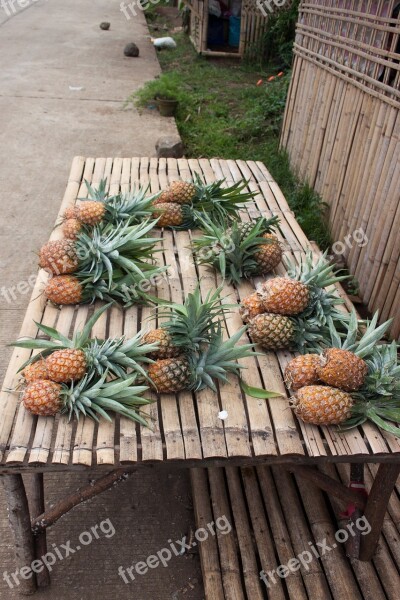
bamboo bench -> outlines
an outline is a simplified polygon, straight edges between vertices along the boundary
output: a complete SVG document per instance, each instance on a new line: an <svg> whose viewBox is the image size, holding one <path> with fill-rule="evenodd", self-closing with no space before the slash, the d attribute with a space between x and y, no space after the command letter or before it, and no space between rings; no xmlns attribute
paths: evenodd
<svg viewBox="0 0 400 600"><path fill-rule="evenodd" d="M0 400L0 474L5 485L16 542L18 567L28 565L46 550L46 529L74 506L115 484L137 468L168 465L182 468L221 467L253 469L286 468L340 499L344 505L351 501L357 506L357 516L364 511L372 527L370 535L353 539L346 551L354 557L369 560L373 555L390 498L400 471L400 440L368 423L354 430L340 433L334 428L307 425L297 420L290 409L282 378L282 371L292 355L288 352L267 353L244 360L247 369L244 376L250 384L282 392L283 396L269 401L246 397L235 380L220 388L218 396L207 389L195 395L188 392L157 397L149 410L154 429L145 429L124 418L98 424L87 419L69 423L65 416L54 418L35 418L21 406L17 395L6 390L15 388L18 381L17 370L29 356L29 350L15 349L11 359ZM312 245L302 231L278 186L262 163L224 160L149 159L145 158L119 159L96 159L77 157L74 161L59 214L86 194L85 179L95 186L106 176L112 191L127 190L135 183L149 185L154 193L175 179L191 179L197 171L207 183L224 177L228 184L245 177L250 189L258 193L254 201L243 210L242 220L277 214L281 220L282 241L286 253L296 260ZM161 259L176 274L158 284L157 293L160 297L179 302L200 283L203 295L220 284L219 276L208 268L195 266L189 249L192 232L163 231ZM36 336L35 320L58 328L65 336L81 327L93 310L91 306L64 307L60 310L45 302L40 293L47 276L40 271L21 330L21 336ZM63 499L49 510L44 509L43 473L86 470L95 465L106 473L97 482ZM151 307L135 307L122 311L114 306L97 322L92 334L98 337L125 335L131 337L151 315ZM374 480L368 500L322 470L343 469L343 463L351 464L351 480L363 484L363 464L373 463ZM223 293L239 300L252 292L255 282L244 282L237 288L226 285ZM34 500L30 516L22 477L24 473L34 473ZM226 320L228 335L243 326L239 314L234 311ZM339 285L338 289L348 310L353 306ZM229 413L226 422L217 418L221 407ZM25 581L27 592L34 590L36 582L31 579ZM39 584L45 583L47 574L43 573L37 577ZM62 234L55 228L50 239L56 239ZM276 272L284 273L282 265Z"/></svg>

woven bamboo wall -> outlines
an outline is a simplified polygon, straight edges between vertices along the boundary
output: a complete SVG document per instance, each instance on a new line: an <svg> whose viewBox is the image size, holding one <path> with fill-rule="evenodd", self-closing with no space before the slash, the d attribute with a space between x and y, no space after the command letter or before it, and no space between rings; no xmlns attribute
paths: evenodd
<svg viewBox="0 0 400 600"><path fill-rule="evenodd" d="M371 311L380 310L382 319L392 316L394 321L391 333L396 338L400 336L400 67L400 18L395 10L400 0L339 0L312 0L301 3L296 39L293 75L283 125L281 144L288 152L292 163L301 177L309 182L329 205L329 220L336 254L342 254L359 283L361 296Z"/></svg>

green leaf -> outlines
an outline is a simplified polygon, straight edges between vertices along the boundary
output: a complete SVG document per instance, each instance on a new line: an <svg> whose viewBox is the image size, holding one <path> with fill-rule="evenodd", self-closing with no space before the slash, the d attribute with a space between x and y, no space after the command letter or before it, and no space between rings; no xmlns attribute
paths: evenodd
<svg viewBox="0 0 400 600"><path fill-rule="evenodd" d="M266 399L278 397L282 397L283 395L282 393L271 391L266 390L262 388L255 387L247 385L241 378L240 382L242 389L246 395L256 398L261 399Z"/></svg>

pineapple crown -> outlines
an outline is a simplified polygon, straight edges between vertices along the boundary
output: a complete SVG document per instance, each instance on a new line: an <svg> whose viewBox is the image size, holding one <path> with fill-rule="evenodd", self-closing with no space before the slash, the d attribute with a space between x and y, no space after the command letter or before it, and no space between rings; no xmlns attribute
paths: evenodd
<svg viewBox="0 0 400 600"><path fill-rule="evenodd" d="M90 417L99 422L99 416L111 421L108 411L112 411L126 417L143 425L148 426L146 419L141 415L138 407L150 404L151 400L142 397L143 393L150 388L142 385L134 385L138 376L134 374L124 379L115 379L106 383L108 372L106 371L101 378L96 379L93 374L87 375L76 384L62 384L60 394L63 404L62 413L68 413L69 421L74 415L79 420L81 415Z"/></svg>
<svg viewBox="0 0 400 600"><path fill-rule="evenodd" d="M103 179L96 190L85 180L88 191L89 198L81 200L94 200L104 203L106 211L104 217L104 221L115 225L128 221L131 225L136 224L151 216L154 210L152 204L155 199L161 194L159 193L147 196L151 185L144 187L138 186L134 186L132 190L128 192L120 192L114 195L110 195L106 192L107 184L107 179Z"/></svg>
<svg viewBox="0 0 400 600"><path fill-rule="evenodd" d="M361 322L358 321L354 308L351 313L347 327L347 331L344 339L336 329L333 323L330 323L329 329L331 340L331 346L352 352L361 358L366 358L372 355L375 346L391 325L392 319L385 322L377 327L378 317L378 312L375 313L371 321L366 321L366 325L364 333L359 338L359 329Z"/></svg>
<svg viewBox="0 0 400 600"><path fill-rule="evenodd" d="M390 345L375 345L366 359L368 367L368 373L362 388L352 395L355 402L352 408L352 416L341 429L348 429L361 425L369 419L382 429L400 438L400 429L396 424L400 422L400 366L398 362L398 345L393 341Z"/></svg>
<svg viewBox="0 0 400 600"><path fill-rule="evenodd" d="M190 355L189 360L192 377L190 386L194 391L198 391L208 387L216 392L215 379L225 383L228 381L227 374L232 373L239 376L243 366L236 362L238 359L254 356L254 344L248 344L236 345L247 329L246 325L238 331L230 338L224 341L221 324L218 324L211 334L208 344L201 346L197 352Z"/></svg>
<svg viewBox="0 0 400 600"><path fill-rule="evenodd" d="M171 303L164 303L168 306L168 310L158 309L158 316L171 317L168 321L162 323L161 327L169 333L175 346L181 347L186 354L198 350L201 344L209 341L211 333L217 324L229 310L237 305L231 304L222 304L220 294L222 290L222 286L213 291L209 291L203 301L201 297L200 284L198 284L194 292L187 295L183 304Z"/></svg>
<svg viewBox="0 0 400 600"><path fill-rule="evenodd" d="M118 267L125 273L135 273L144 278L144 270L149 266L144 261L153 259L154 249L160 238L146 237L149 231L153 229L155 222L147 220L142 223L132 226L128 223L120 224L115 227L110 223L103 227L96 226L89 231L85 228L78 235L75 246L79 262L78 273L82 276L90 277L94 283L103 278L105 272L107 271L109 287L112 285L114 268Z"/></svg>
<svg viewBox="0 0 400 600"><path fill-rule="evenodd" d="M203 235L194 239L192 244L197 260L200 264L209 264L220 271L223 278L238 283L243 278L249 278L258 273L260 266L254 256L260 250L260 246L272 243L268 238L262 238L263 234L273 231L279 222L279 218L275 216L269 219L261 218L254 222L242 223L235 221L228 230L213 222L208 215L198 217L199 225L203 231Z"/></svg>
<svg viewBox="0 0 400 600"><path fill-rule="evenodd" d="M316 262L312 252L307 250L305 257L301 258L299 265L292 262L289 258L285 257L285 264L289 277L297 280L309 286L311 293L314 288L322 289L348 278L349 276L345 275L339 276L334 273L335 267L327 261L327 251L319 257Z"/></svg>
<svg viewBox="0 0 400 600"><path fill-rule="evenodd" d="M77 331L72 338L68 338L55 329L36 322L35 323L39 330L51 339L39 338L23 338L11 344L13 346L41 351L23 364L18 372L22 371L27 365L47 356L56 350L67 349L80 349L84 351L87 362L88 374L95 373L100 377L106 372L121 378L126 378L128 368L146 377L146 373L141 364L153 362L146 355L158 348L157 344L144 344L142 340L142 333L138 332L135 336L128 340L123 337L115 338L110 338L104 341L90 338L90 334L93 326L110 306L110 303L97 310L87 322L81 331Z"/></svg>

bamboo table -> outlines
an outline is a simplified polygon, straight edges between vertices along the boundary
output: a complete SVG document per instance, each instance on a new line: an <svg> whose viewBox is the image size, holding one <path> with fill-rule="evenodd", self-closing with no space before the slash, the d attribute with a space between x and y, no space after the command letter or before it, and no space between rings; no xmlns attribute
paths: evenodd
<svg viewBox="0 0 400 600"><path fill-rule="evenodd" d="M98 424L88 419L69 423L65 416L54 418L34 417L23 408L16 393L3 390L0 402L0 469L9 504L11 525L15 535L18 567L26 566L46 551L46 528L72 507L111 486L135 469L151 465L184 467L277 464L306 478L319 487L357 507L352 518L364 513L372 527L369 535L353 539L347 553L369 561L374 551L390 497L400 471L400 440L369 423L350 431L339 433L336 428L311 426L298 421L291 411L282 378L282 371L292 356L288 351L275 353L269 352L245 360L244 379L252 385L282 392L283 396L267 401L245 396L235 378L219 389L219 395L207 389L195 395L188 392L157 397L148 410L154 425L152 430L140 427L124 417ZM286 253L298 260L308 247L319 252L303 233L278 186L262 163L224 160L148 159L96 159L78 157L74 160L60 213L86 194L85 179L95 185L106 176L112 191L127 190L135 183L149 184L153 193L164 187L173 179L191 179L196 171L208 182L223 178L230 184L244 177L257 195L242 213L242 219L279 215L281 222L281 239ZM202 294L221 283L216 273L205 267L195 265L189 248L191 237L197 233L162 231L162 260L169 268L168 277L156 282L159 297L179 302L200 283ZM22 327L20 336L36 336L35 320L57 328L66 335L82 327L94 308L89 306L54 308L40 294L48 275L40 271ZM63 499L49 511L44 510L43 474L52 471L77 471L94 467L103 468L106 474L95 483ZM152 308L136 306L123 311L115 306L96 323L93 336L132 336L141 326L148 327ZM317 469L328 462L351 463L351 490ZM18 383L17 369L29 356L29 349L14 350L2 390L14 389ZM363 467L364 463L377 463L376 476L368 498L354 490L363 483ZM254 283L244 282L237 288L225 286L224 294L238 301L253 291ZM22 476L25 472L34 474L34 489L30 516ZM236 310L226 320L227 335L231 334L243 325ZM351 303L339 285L338 292L343 297L345 309L351 309ZM34 591L34 578L24 581L25 591ZM47 571L37 575L39 586L47 583ZM217 418L221 408L229 412L226 422ZM61 237L60 229L54 229L51 239ZM285 273L281 266L276 272Z"/></svg>

